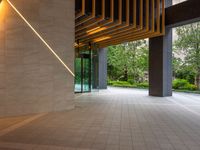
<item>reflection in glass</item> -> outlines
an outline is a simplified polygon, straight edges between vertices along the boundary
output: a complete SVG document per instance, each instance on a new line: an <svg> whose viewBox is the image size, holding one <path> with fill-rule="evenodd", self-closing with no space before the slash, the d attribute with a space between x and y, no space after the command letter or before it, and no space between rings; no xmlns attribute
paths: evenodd
<svg viewBox="0 0 200 150"><path fill-rule="evenodd" d="M75 51L75 92L77 93L82 92L80 93L87 92L91 92L91 90L96 89L98 89L98 55L95 47L91 48L91 46L84 46L86 47L78 48Z"/></svg>

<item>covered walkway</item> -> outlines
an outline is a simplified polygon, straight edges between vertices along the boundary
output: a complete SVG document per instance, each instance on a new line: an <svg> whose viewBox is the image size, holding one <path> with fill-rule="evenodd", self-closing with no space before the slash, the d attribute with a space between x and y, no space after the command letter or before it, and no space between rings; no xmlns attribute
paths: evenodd
<svg viewBox="0 0 200 150"><path fill-rule="evenodd" d="M110 88L107 90L80 95L77 95L76 100L76 109L66 112L60 112L19 117L17 118L0 118L0 150L91 150L173 150L200 150L200 95L178 93L174 93L174 97L167 97L163 98L157 97L149 97L146 90L115 88Z"/></svg>

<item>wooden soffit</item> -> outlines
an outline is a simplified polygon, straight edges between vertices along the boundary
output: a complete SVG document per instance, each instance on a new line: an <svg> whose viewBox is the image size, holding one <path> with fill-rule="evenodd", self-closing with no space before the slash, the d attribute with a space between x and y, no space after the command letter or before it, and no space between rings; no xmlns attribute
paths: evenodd
<svg viewBox="0 0 200 150"><path fill-rule="evenodd" d="M105 47L111 45L119 44L125 42L133 41L153 37L160 36L164 34L165 28L165 5L164 7L165 0L76 0L76 8L75 15L76 13L75 28L75 37L77 45L81 46L85 45L89 43L96 43L100 47Z"/></svg>

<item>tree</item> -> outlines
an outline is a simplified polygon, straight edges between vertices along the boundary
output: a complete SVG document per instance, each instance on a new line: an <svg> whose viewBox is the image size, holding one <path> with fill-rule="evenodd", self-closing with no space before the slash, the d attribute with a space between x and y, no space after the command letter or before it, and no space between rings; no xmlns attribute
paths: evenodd
<svg viewBox="0 0 200 150"><path fill-rule="evenodd" d="M178 37L176 41L175 42L175 46L176 52L184 61L184 62L183 66L189 68L190 68L191 72L193 72L195 75L195 83L199 90L200 88L200 23L196 23L188 25L180 27L179 26L176 30L176 33Z"/></svg>
<svg viewBox="0 0 200 150"><path fill-rule="evenodd" d="M124 44L125 50L128 51L128 59L129 57L127 64L130 76L132 76L133 81L136 82L140 81L144 76L144 75L148 68L148 53L147 44L146 40L139 40L141 41L137 41L126 43Z"/></svg>
<svg viewBox="0 0 200 150"><path fill-rule="evenodd" d="M127 81L130 77L133 81L134 82L138 82L142 76L143 78L144 76L144 72L146 72L148 67L148 53L147 44L146 40L139 40L141 41L129 42L125 43L114 46L110 46L109 48L108 55L108 74L110 79L115 80L120 80Z"/></svg>
<svg viewBox="0 0 200 150"><path fill-rule="evenodd" d="M118 45L114 46L110 46L109 48L108 55L108 74L110 79L115 80L127 80L127 76L126 71L127 73L127 69L126 65L128 60L127 59L126 51L124 51L122 45Z"/></svg>

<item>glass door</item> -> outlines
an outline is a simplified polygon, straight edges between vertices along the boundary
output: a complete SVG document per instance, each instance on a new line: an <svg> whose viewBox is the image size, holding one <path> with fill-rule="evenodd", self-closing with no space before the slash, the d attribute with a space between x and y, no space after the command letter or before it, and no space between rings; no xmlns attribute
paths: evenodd
<svg viewBox="0 0 200 150"><path fill-rule="evenodd" d="M82 73L82 92L90 92L91 90L91 55L89 54L82 54L82 69L81 67Z"/></svg>
<svg viewBox="0 0 200 150"><path fill-rule="evenodd" d="M75 67L75 91L76 93L91 92L91 50L83 51L85 50L78 51L80 50L76 50Z"/></svg>
<svg viewBox="0 0 200 150"><path fill-rule="evenodd" d="M81 66L82 68L81 62L82 62L81 58L75 58L75 92L78 92L76 93L82 92L82 78L81 73L82 75L81 70Z"/></svg>
<svg viewBox="0 0 200 150"><path fill-rule="evenodd" d="M81 93L94 91L98 91L98 70L98 52L94 46L91 49L91 46L84 46L86 47L78 48L76 49L75 54L75 93Z"/></svg>

